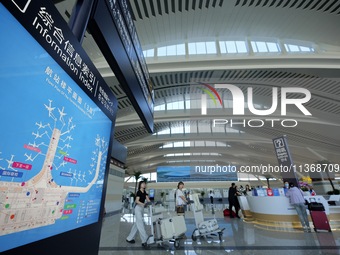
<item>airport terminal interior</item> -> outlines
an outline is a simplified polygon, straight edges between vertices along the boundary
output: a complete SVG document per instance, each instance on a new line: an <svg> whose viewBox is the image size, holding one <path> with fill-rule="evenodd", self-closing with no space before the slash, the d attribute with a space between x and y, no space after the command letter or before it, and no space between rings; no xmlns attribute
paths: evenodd
<svg viewBox="0 0 340 255"><path fill-rule="evenodd" d="M123 149L110 162L98 255L123 254L181 254L185 255L216 254L340 254L340 132L340 1L334 0L129 0L131 15L149 74L148 87L152 93L150 100L153 110L153 121L151 128L142 119L130 95L126 90L94 35L94 25L86 31L81 45L117 99L118 107L114 129L114 139ZM288 190L285 180L299 185L307 202L322 205L330 229L318 229L306 204L311 229L302 226L296 211L286 196ZM147 235L155 234L144 247L139 233L134 237L135 243L127 243L127 237L136 220L134 204L138 183L141 179L146 181L146 190L153 204L144 207L143 217ZM157 222L161 219L175 219L179 214L184 220L184 231L175 237L156 240L156 231L164 231ZM53 3L65 21L69 22L75 7L84 1L68 0L54 0ZM184 208L184 213L176 213L176 194L180 180L184 183L183 194L189 202ZM239 210L229 211L231 183L237 184ZM209 221L202 231L197 222ZM109 5L121 0L102 1Z"/></svg>

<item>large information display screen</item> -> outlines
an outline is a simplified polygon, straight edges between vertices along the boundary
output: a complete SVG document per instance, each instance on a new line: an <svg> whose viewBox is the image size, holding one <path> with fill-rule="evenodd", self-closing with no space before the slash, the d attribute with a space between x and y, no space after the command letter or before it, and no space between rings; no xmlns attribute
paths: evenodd
<svg viewBox="0 0 340 255"><path fill-rule="evenodd" d="M210 166L161 166L157 167L157 182L177 182L182 181L186 182L207 181L238 181L236 166L226 165L228 166L212 165Z"/></svg>
<svg viewBox="0 0 340 255"><path fill-rule="evenodd" d="M1 35L0 48L1 61L0 66L0 114L1 118L0 151L0 252L96 222L99 218L110 137L112 130L112 121L29 33L21 25L0 2L0 31ZM44 30L42 17L38 14L36 21ZM47 10L42 8L40 14Z"/></svg>

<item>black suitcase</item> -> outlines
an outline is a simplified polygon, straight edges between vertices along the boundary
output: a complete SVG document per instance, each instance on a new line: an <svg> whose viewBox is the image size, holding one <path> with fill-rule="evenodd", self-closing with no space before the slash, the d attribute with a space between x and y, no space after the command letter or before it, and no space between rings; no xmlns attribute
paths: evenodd
<svg viewBox="0 0 340 255"><path fill-rule="evenodd" d="M308 210L311 211L325 211L325 209L322 203L320 203L316 202L316 199L314 198L310 198L308 205Z"/></svg>
<svg viewBox="0 0 340 255"><path fill-rule="evenodd" d="M312 202L308 204L308 209L311 211L325 211L325 209L322 203L314 202Z"/></svg>

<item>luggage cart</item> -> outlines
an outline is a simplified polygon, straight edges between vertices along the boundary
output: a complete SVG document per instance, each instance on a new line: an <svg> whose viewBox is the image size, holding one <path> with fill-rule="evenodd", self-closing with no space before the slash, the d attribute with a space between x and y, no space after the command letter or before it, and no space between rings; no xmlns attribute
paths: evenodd
<svg viewBox="0 0 340 255"><path fill-rule="evenodd" d="M165 210L161 208L153 207L152 203L150 202L145 204L148 208L151 221L151 233L148 238L146 242L147 244L144 248L149 248L151 244L156 244L159 246L165 242L173 243L176 250L180 247L180 240L187 230L186 227L185 221L183 216L179 216L164 218L164 214Z"/></svg>
<svg viewBox="0 0 340 255"><path fill-rule="evenodd" d="M191 209L194 213L195 223L196 227L192 234L192 241L196 241L198 237L200 237L217 236L217 234L221 243L222 241L223 232L225 228L221 229L220 229L216 220L217 219L215 219L204 221L203 212L203 206L199 201L198 194L194 194L190 196L192 200L190 201L191 205Z"/></svg>

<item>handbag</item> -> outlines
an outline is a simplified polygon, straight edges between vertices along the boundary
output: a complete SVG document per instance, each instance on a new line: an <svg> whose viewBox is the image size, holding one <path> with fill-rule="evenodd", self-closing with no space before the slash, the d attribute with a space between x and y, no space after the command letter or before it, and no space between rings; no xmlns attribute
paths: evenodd
<svg viewBox="0 0 340 255"><path fill-rule="evenodd" d="M177 206L176 208L176 212L179 214L180 213L185 213L184 208L184 206Z"/></svg>

